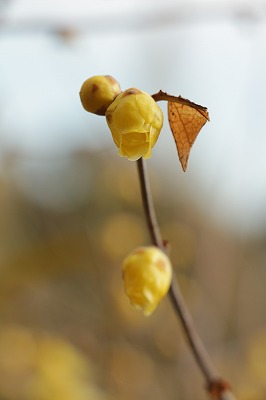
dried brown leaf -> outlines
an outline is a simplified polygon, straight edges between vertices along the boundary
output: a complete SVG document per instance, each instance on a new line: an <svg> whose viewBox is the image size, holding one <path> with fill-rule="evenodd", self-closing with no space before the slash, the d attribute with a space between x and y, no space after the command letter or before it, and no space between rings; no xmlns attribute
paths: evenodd
<svg viewBox="0 0 266 400"><path fill-rule="evenodd" d="M168 116L170 127L174 137L175 142L177 147L179 159L181 163L183 171L185 171L187 167L188 160L191 148L197 136L201 129L207 121L209 117L207 109L201 106L197 106L196 104L184 99L188 104L181 104L178 99L184 100L179 96L175 102L169 101L168 104Z"/></svg>

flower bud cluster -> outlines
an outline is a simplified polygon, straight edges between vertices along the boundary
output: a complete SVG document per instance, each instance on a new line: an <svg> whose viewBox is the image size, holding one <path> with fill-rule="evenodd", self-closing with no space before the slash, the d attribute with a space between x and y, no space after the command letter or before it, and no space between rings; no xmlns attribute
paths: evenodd
<svg viewBox="0 0 266 400"><path fill-rule="evenodd" d="M110 129L114 143L118 148L119 155L133 161L137 160L142 157L147 158L151 158L151 151L157 140L163 125L163 114L160 108L152 97L147 93L135 88L130 88L121 93L120 84L112 77L107 75L105 76L95 76L88 79L82 85L80 92L80 97L83 107L89 112L106 116L107 123Z"/></svg>

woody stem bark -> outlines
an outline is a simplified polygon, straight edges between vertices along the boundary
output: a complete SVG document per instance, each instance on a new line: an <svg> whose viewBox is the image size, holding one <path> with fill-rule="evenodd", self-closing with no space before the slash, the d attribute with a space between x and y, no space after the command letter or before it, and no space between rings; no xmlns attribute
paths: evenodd
<svg viewBox="0 0 266 400"><path fill-rule="evenodd" d="M207 389L212 399L221 400L225 399L225 394L230 392L228 384L223 380L219 378L216 369L210 359L201 339L196 330L192 319L180 290L176 278L173 276L172 282L169 291L169 296L175 311L181 322L186 337L196 362L205 378ZM146 220L151 237L152 243L163 251L167 253L167 250L161 235L156 216L147 173L145 162L141 157L137 162L141 193Z"/></svg>

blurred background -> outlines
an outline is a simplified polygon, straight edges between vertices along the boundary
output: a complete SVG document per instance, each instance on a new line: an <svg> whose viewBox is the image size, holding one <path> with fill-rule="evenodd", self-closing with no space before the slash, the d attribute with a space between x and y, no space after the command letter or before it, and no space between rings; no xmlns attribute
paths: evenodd
<svg viewBox="0 0 266 400"><path fill-rule="evenodd" d="M202 130L192 150L187 171L182 172L166 117L163 129L148 165L157 213L164 238L169 240L174 269L198 330L221 374L229 379L238 398L244 400L261 400L266 398L266 214L266 137L265 133L266 43L266 1L138 0L75 0L0 0L0 350L0 400L118 400L205 399L204 382L192 358L168 298L149 319L132 309L124 294L121 276L121 263L125 255L136 246L150 243L144 220L135 163L119 158L104 118L86 113L79 102L79 89L84 80L93 75L110 74L120 82L122 89L136 87L152 94L161 89L208 107L211 120ZM167 104L159 103L165 113Z"/></svg>

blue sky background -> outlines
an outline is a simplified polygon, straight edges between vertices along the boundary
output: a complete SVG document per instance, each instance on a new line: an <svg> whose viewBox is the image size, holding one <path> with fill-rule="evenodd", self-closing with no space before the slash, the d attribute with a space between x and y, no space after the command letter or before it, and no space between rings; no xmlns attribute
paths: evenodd
<svg viewBox="0 0 266 400"><path fill-rule="evenodd" d="M256 233L266 230L266 138L265 125L266 103L265 97L266 79L266 2L172 1L97 1L31 1L19 0L3 3L1 7L0 48L0 143L3 174L7 173L5 166L6 156L16 151L26 155L26 159L16 164L11 172L18 184L34 197L33 189L28 181L39 178L38 194L42 191L42 178L49 165L49 172L60 173L62 167L57 163L51 164L51 160L62 159L78 149L107 149L111 157L115 157L116 151L104 119L84 112L80 104L78 93L82 82L91 75L112 74L120 83L123 89L134 86L153 94L160 89L176 95L180 95L209 108L211 120L202 130L192 150L187 172L183 173L179 164L174 143L166 120L150 164L154 169L159 168L171 181L171 185L184 187L195 197L202 208L218 222L235 231L245 233ZM167 104L160 104L165 112Z"/></svg>

